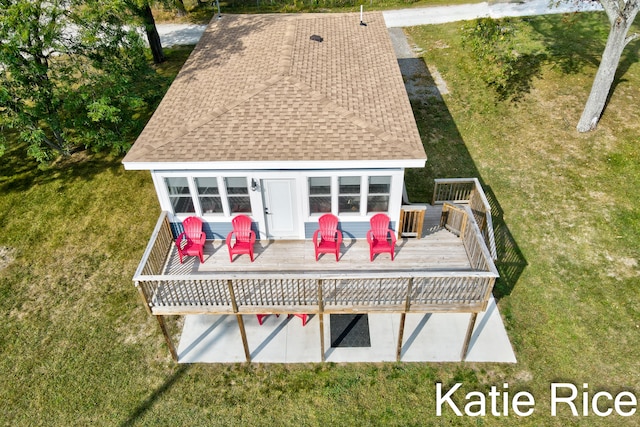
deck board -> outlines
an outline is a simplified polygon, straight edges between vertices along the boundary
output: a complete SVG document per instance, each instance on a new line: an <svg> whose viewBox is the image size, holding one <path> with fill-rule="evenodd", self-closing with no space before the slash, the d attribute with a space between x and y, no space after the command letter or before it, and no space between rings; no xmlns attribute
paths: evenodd
<svg viewBox="0 0 640 427"><path fill-rule="evenodd" d="M168 275L207 274L214 272L273 272L284 271L297 272L330 271L340 272L363 271L400 270L408 271L421 270L467 270L471 268L463 243L457 236L439 226L441 206L429 206L426 211L422 239L402 238L397 241L395 260L391 261L389 254L377 254L373 262L369 262L369 248L366 239L344 239L342 246L340 259L337 263L333 254L321 254L319 261L315 260L314 248L312 240L278 240L258 241L255 246L255 260L252 264L248 255L237 256L230 262L225 242L221 240L207 241L205 246L204 263L200 263L197 257L186 257L183 264L180 263L175 244L171 249L164 273Z"/></svg>

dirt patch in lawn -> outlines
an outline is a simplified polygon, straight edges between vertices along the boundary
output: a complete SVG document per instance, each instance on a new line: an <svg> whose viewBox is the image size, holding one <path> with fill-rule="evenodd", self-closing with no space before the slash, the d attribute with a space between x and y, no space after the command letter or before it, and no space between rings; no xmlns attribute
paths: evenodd
<svg viewBox="0 0 640 427"><path fill-rule="evenodd" d="M14 261L15 257L15 249L8 247L4 246L0 246L0 271L7 267L12 262Z"/></svg>

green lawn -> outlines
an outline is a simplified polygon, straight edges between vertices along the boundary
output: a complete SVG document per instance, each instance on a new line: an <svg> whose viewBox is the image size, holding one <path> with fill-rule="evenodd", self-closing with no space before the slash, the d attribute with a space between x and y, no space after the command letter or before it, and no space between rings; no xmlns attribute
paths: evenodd
<svg viewBox="0 0 640 427"><path fill-rule="evenodd" d="M8 151L0 164L0 263L0 305L4 320L0 324L0 423L7 426L134 425L396 425L400 426L479 425L638 425L638 417L573 417L565 407L555 419L549 415L549 390L551 382L589 383L589 391L640 392L640 301L639 296L640 186L640 123L637 119L637 101L640 97L639 39L629 45L624 53L614 93L597 131L583 136L574 130L606 38L606 22L599 13L512 21L521 39L522 58L544 55L519 102L500 101L480 77L482 68L460 44L462 23L409 29L431 70L440 72L451 94L413 104L429 160L425 171L411 171L408 178L413 200L428 199L434 177L478 176L489 192L497 218L501 278L494 292L519 361L516 365L457 363L426 364L290 365L175 365L154 319L145 312L131 279L160 212L149 173L123 170L119 158L83 153L44 169L25 159L21 147ZM529 417L457 417L446 407L442 418L435 417L435 382L464 384L454 399L464 406L464 394L508 383L510 392L527 391L536 398L535 413ZM165 66L170 74L186 56L177 52Z"/></svg>
<svg viewBox="0 0 640 427"><path fill-rule="evenodd" d="M359 12L361 4L365 11L412 8L462 4L478 3L482 0L370 0L365 2L352 0L229 0L227 1L219 1L221 13L286 13L315 12L319 13L334 12ZM181 16L177 15L175 9L165 7L161 4L154 4L153 13L156 22L208 23L213 15L218 12L214 2L198 3L198 0L183 0L187 12Z"/></svg>

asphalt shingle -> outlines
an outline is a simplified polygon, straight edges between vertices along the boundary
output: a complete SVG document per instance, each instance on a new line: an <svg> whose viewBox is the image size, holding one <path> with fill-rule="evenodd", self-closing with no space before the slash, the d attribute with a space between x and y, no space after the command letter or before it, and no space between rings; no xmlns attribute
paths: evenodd
<svg viewBox="0 0 640 427"><path fill-rule="evenodd" d="M127 163L145 162L300 161L426 159L395 55L381 13L366 13L366 26L359 25L359 14L259 15L228 15L212 21L142 133L123 161ZM312 35L320 35L322 42L310 40Z"/></svg>

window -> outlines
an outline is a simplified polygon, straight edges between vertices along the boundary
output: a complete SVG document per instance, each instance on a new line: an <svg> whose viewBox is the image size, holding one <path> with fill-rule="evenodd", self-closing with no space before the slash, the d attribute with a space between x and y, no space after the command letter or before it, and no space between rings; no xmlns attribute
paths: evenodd
<svg viewBox="0 0 640 427"><path fill-rule="evenodd" d="M310 214L319 213L326 213L331 212L331 177L313 177L308 179L309 187L309 204Z"/></svg>
<svg viewBox="0 0 640 427"><path fill-rule="evenodd" d="M227 191L230 213L251 213L251 205L246 177L230 177L225 179L225 183Z"/></svg>
<svg viewBox="0 0 640 427"><path fill-rule="evenodd" d="M194 213L195 211L193 200L190 193L188 181L186 177L172 177L170 178L165 178L165 182L167 187L170 201L175 214L186 213Z"/></svg>
<svg viewBox="0 0 640 427"><path fill-rule="evenodd" d="M221 197L219 191L217 177L202 177L200 178L195 178L196 185L201 209L203 214L223 214L223 210Z"/></svg>
<svg viewBox="0 0 640 427"><path fill-rule="evenodd" d="M338 182L339 180L338 209L339 213L359 213L360 209L360 185L361 177L357 176L351 176L349 177L339 177Z"/></svg>
<svg viewBox="0 0 640 427"><path fill-rule="evenodd" d="M173 214L219 215L223 216L238 213L252 214L251 203L246 177L232 177L222 178L213 176L197 177L163 177Z"/></svg>
<svg viewBox="0 0 640 427"><path fill-rule="evenodd" d="M391 176L369 176L368 198L367 203L368 212L387 212L389 207L389 203L391 179Z"/></svg>

